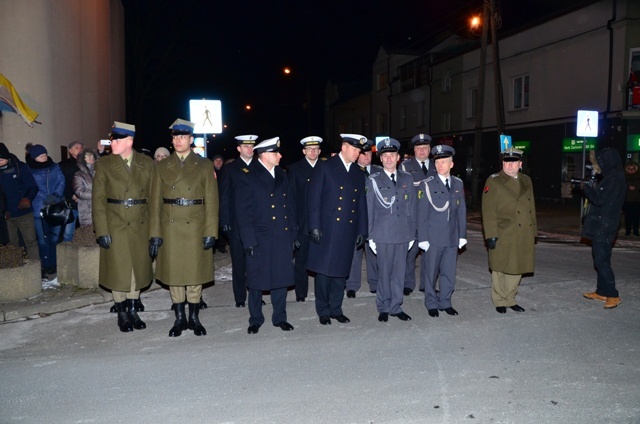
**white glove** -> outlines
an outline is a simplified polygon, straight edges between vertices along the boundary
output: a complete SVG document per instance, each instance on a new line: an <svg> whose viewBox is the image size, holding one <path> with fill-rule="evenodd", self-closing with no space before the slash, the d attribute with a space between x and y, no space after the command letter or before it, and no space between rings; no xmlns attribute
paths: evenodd
<svg viewBox="0 0 640 424"><path fill-rule="evenodd" d="M430 243L428 241L418 242L418 247L426 252L429 248L430 247Z"/></svg>
<svg viewBox="0 0 640 424"><path fill-rule="evenodd" d="M461 249L467 244L467 240L463 238L461 238L460 237L459 242L458 248Z"/></svg>
<svg viewBox="0 0 640 424"><path fill-rule="evenodd" d="M408 250L412 250L411 249L413 246L415 242L415 240L411 240L409 243Z"/></svg>
<svg viewBox="0 0 640 424"><path fill-rule="evenodd" d="M369 246L373 253L377 255L376 244L372 239L369 239L368 242Z"/></svg>

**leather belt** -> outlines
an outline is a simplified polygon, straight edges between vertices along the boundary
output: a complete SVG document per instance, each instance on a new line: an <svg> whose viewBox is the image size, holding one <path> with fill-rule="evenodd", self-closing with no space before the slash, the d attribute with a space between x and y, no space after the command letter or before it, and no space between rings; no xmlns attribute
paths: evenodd
<svg viewBox="0 0 640 424"><path fill-rule="evenodd" d="M116 204L120 204L129 207L133 206L134 205L145 204L149 203L147 198L141 199L132 199L130 198L122 200L118 199L107 198L107 203Z"/></svg>
<svg viewBox="0 0 640 424"><path fill-rule="evenodd" d="M201 205L205 204L204 203L204 199L203 198L195 199L191 199L179 198L173 199L163 198L163 203L166 204L182 206Z"/></svg>

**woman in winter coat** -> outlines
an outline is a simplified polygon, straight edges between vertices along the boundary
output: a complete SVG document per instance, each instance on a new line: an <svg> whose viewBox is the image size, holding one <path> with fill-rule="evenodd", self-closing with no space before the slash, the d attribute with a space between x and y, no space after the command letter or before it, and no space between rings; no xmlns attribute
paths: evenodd
<svg viewBox="0 0 640 424"><path fill-rule="evenodd" d="M85 149L82 153L77 156L77 161L79 169L74 175L73 182L73 191L78 199L78 207L79 221L81 226L92 225L92 185L95 172L94 167L95 162L98 158L98 154L93 149Z"/></svg>
<svg viewBox="0 0 640 424"><path fill-rule="evenodd" d="M29 155L26 159L38 187L39 191L32 203L34 211L34 221L41 264L41 270L43 281L54 280L57 276L56 246L59 241L61 226L50 227L41 216L40 212L44 206L58 202L63 199L65 180L60 168L48 155L45 146L36 144L29 149Z"/></svg>

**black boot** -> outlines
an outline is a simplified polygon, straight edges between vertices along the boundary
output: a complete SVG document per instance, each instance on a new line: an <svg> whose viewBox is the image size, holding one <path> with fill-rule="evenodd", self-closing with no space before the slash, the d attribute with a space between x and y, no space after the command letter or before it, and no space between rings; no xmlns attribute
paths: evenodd
<svg viewBox="0 0 640 424"><path fill-rule="evenodd" d="M137 303L137 299L127 299L127 313L130 321L134 329L138 330L145 329L146 325L140 318L137 312L138 312Z"/></svg>
<svg viewBox="0 0 640 424"><path fill-rule="evenodd" d="M110 313L116 313L117 311L117 307L115 302L111 307L110 309Z"/></svg>
<svg viewBox="0 0 640 424"><path fill-rule="evenodd" d="M181 335L183 331L187 329L188 327L185 311L186 302L174 304L175 308L174 308L176 319L174 325L171 329L169 333L169 337L177 337Z"/></svg>
<svg viewBox="0 0 640 424"><path fill-rule="evenodd" d="M135 298L136 304L136 310L139 312L144 312L145 310L145 308L140 298L136 299Z"/></svg>
<svg viewBox="0 0 640 424"><path fill-rule="evenodd" d="M208 307L207 302L206 304L201 296L201 298L199 304L199 309L207 309Z"/></svg>
<svg viewBox="0 0 640 424"><path fill-rule="evenodd" d="M116 311L117 312L118 324L120 331L125 332L129 332L133 331L133 327L129 319L126 309L126 301L119 303L115 303Z"/></svg>
<svg viewBox="0 0 640 424"><path fill-rule="evenodd" d="M193 331L196 336L206 335L206 330L201 324L199 320L199 309L200 307L198 303L189 303L189 319L188 328Z"/></svg>

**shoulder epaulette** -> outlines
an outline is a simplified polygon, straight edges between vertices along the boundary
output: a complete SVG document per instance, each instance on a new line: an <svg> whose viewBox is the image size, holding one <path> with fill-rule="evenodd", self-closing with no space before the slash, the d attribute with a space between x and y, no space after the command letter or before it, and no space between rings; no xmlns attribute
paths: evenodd
<svg viewBox="0 0 640 424"><path fill-rule="evenodd" d="M372 179L378 176L379 174L380 176L380 172L375 172L377 173L370 174L368 178L371 179Z"/></svg>
<svg viewBox="0 0 640 424"><path fill-rule="evenodd" d="M496 174L493 174L489 177L491 178L495 178L499 176L499 173L494 173Z"/></svg>
<svg viewBox="0 0 640 424"><path fill-rule="evenodd" d="M459 178L460 177L455 176L452 176L452 178L461 182L463 181Z"/></svg>

